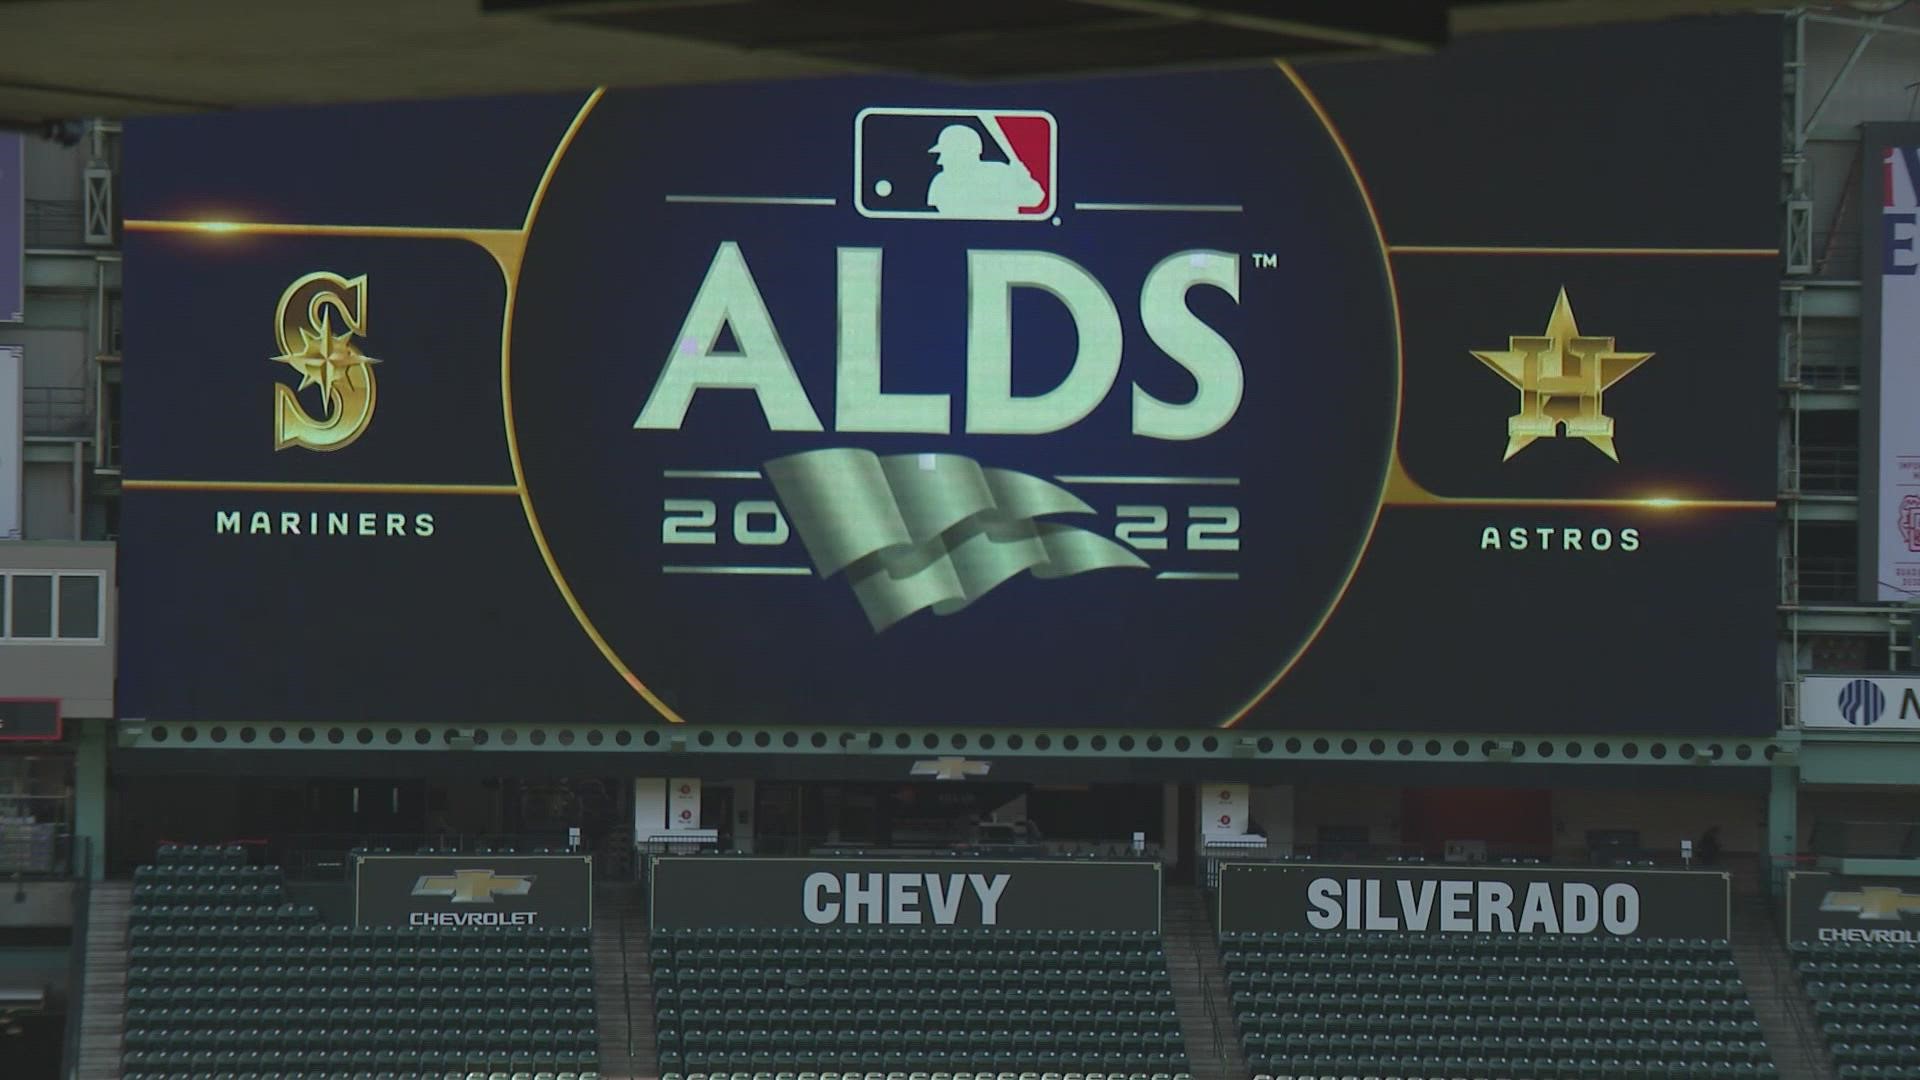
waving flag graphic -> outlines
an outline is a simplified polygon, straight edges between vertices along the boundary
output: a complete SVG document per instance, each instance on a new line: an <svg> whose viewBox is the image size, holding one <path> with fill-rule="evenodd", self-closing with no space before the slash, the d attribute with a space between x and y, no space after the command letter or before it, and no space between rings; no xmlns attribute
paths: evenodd
<svg viewBox="0 0 1920 1080"><path fill-rule="evenodd" d="M822 578L844 572L876 633L929 606L939 615L952 615L1024 570L1039 578L1054 578L1108 568L1145 568L1145 563L1123 546L1096 533L1037 518L1060 513L1093 513L1092 508L1066 489L1025 473L982 467L968 457L946 454L879 455L864 449L838 448L800 453L768 462L764 470Z"/></svg>

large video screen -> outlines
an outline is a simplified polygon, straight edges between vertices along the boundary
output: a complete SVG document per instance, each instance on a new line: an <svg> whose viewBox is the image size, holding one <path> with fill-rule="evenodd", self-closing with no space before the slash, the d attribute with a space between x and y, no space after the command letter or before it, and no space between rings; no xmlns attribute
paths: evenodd
<svg viewBox="0 0 1920 1080"><path fill-rule="evenodd" d="M671 723L1757 732L1772 729L1778 23L1757 18L1478 38L1425 58L1008 84L847 78L146 119L127 125L121 715L152 720L619 721Z"/></svg>

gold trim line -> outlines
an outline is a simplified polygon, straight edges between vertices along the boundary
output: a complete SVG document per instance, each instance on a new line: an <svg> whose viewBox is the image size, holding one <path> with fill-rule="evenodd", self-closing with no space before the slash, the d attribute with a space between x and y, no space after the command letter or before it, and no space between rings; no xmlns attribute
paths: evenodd
<svg viewBox="0 0 1920 1080"><path fill-rule="evenodd" d="M1778 248L1653 247L1549 245L1433 245L1395 244L1387 248L1392 255L1444 255L1587 256L1704 257L1760 258L1777 257L1780 253Z"/></svg>
<svg viewBox="0 0 1920 1080"><path fill-rule="evenodd" d="M375 237L460 240L475 241L482 237L519 238L520 230L482 228L366 225L356 225L135 219L124 222L127 231L176 234L237 235L295 235L337 237Z"/></svg>
<svg viewBox="0 0 1920 1080"><path fill-rule="evenodd" d="M298 482L190 480L183 479L125 479L121 485L124 490L169 491L223 491L334 494L466 495L517 496L520 488L512 484Z"/></svg>
<svg viewBox="0 0 1920 1080"><path fill-rule="evenodd" d="M568 582L546 538L526 482L514 420L511 369L512 336L521 266L518 254L522 253L557 169L583 125L605 94L604 86L591 92L558 142L530 200L522 227L515 235L515 258L501 263L507 289L501 332L501 388L502 416L510 461L528 528L550 576L574 618L610 666L665 720L676 725L686 722L632 671L594 624Z"/></svg>
<svg viewBox="0 0 1920 1080"><path fill-rule="evenodd" d="M1216 725L1221 729L1234 729L1271 694L1313 646L1337 610L1357 576L1375 534L1389 494L1399 470L1397 449L1404 406L1404 329L1393 263L1378 212L1366 183L1351 152L1325 108L1292 65L1280 61L1275 64L1306 103L1337 150L1355 186L1375 236L1392 319L1394 388L1393 421L1387 444L1387 467L1383 470L1376 496L1376 505L1343 580L1323 610L1312 630L1262 688L1242 703L1233 715Z"/></svg>

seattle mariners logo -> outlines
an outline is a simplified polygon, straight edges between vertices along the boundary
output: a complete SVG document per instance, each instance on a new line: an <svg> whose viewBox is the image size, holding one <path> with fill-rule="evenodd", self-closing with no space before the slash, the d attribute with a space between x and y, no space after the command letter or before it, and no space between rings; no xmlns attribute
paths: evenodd
<svg viewBox="0 0 1920 1080"><path fill-rule="evenodd" d="M275 450L297 446L311 451L337 451L356 441L371 421L376 399L376 385L372 365L380 362L362 353L353 339L366 334L368 281L364 275L350 279L329 272L314 272L297 279L284 291L275 312L275 327L280 353L271 360L287 365L302 376L297 387L275 386ZM321 416L316 419L301 405L300 392L317 386L322 404Z"/></svg>
<svg viewBox="0 0 1920 1080"><path fill-rule="evenodd" d="M1875 684L1868 679L1855 679L1846 684L1841 690L1838 699L1838 709L1851 726L1872 726L1882 718L1886 705L1885 693Z"/></svg>

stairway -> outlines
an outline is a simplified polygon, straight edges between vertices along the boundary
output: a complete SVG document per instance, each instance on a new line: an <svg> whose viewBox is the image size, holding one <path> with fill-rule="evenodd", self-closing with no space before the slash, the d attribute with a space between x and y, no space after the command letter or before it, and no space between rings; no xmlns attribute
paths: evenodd
<svg viewBox="0 0 1920 1080"><path fill-rule="evenodd" d="M1194 886L1169 887L1164 898L1163 935L1172 984L1193 1080L1249 1080L1250 1071L1233 1011L1205 894Z"/></svg>
<svg viewBox="0 0 1920 1080"><path fill-rule="evenodd" d="M90 889L85 944L86 967L80 1005L82 1009L77 1080L119 1080L122 1074L128 959L128 930L132 890L131 882L95 882Z"/></svg>
<svg viewBox="0 0 1920 1080"><path fill-rule="evenodd" d="M1782 937L1764 893L1736 891L1733 899L1731 939L1735 958L1781 1080L1835 1080L1823 1035L1782 943Z"/></svg>
<svg viewBox="0 0 1920 1080"><path fill-rule="evenodd" d="M599 1076L604 1080L648 1080L659 1076L654 1026L647 925L640 886L630 883L598 886L595 891L593 944L600 1059Z"/></svg>

